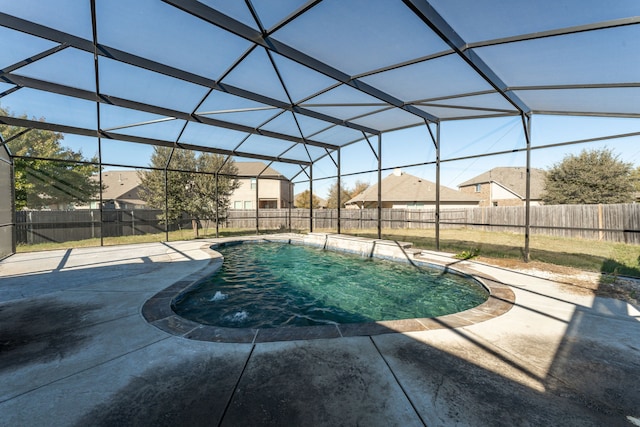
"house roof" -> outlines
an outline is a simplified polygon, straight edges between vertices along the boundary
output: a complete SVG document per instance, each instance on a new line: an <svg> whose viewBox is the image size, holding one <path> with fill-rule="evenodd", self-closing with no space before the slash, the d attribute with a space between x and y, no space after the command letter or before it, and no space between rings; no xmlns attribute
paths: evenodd
<svg viewBox="0 0 640 427"><path fill-rule="evenodd" d="M327 201L326 199L314 194L314 196L317 200L319 204L319 207L324 208L328 207L327 206ZM305 192L301 192L294 195L294 201L298 199L298 197L302 195Z"/></svg>
<svg viewBox="0 0 640 427"><path fill-rule="evenodd" d="M102 173L102 182L105 187L103 194L103 200L131 200L140 201L139 197L137 193L137 188L140 184L140 180L137 171L127 170L114 170L110 171L106 171Z"/></svg>
<svg viewBox="0 0 640 427"><path fill-rule="evenodd" d="M141 182L138 175L138 171L134 170L113 170L103 172L102 177L103 184L106 188L103 192L103 198L108 200L123 199L138 200L137 193L131 193L139 186ZM283 177L278 171L270 167L264 168L268 165L262 162L235 162L239 176L255 176L264 170L260 177Z"/></svg>
<svg viewBox="0 0 640 427"><path fill-rule="evenodd" d="M485 183L495 182L515 194L524 199L526 192L526 167L496 167L458 185L459 188ZM546 172L544 170L531 168L531 176L530 199L540 199L544 189Z"/></svg>
<svg viewBox="0 0 640 427"><path fill-rule="evenodd" d="M268 168L264 162L256 161L254 162L235 162L235 166L237 167L237 174L240 176L252 176L254 177L260 174L260 177L284 177L281 173L269 166Z"/></svg>
<svg viewBox="0 0 640 427"><path fill-rule="evenodd" d="M432 182L401 171L395 171L382 180L382 202L435 202L436 198L436 184ZM481 200L476 196L471 194L466 194L456 190L444 186L440 186L440 202L477 202ZM346 204L351 204L361 202L377 202L378 198L378 184L374 184L361 193L346 202Z"/></svg>

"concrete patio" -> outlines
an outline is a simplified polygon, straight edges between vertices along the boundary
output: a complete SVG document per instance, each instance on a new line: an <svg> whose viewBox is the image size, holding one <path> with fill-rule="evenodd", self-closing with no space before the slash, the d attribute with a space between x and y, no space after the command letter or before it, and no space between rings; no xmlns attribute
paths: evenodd
<svg viewBox="0 0 640 427"><path fill-rule="evenodd" d="M237 343L201 341L170 334L146 322L141 309L150 297L179 281L190 280L211 270L215 263L203 245L213 239L16 254L0 262L0 424L4 426L169 425L403 426L496 425L628 426L640 424L640 310L622 301L580 295L549 280L468 261L456 264L481 276L491 276L512 289L516 299L511 310L491 319L462 326L410 332L307 340ZM457 261L445 254L427 252L422 255L435 262L450 264Z"/></svg>

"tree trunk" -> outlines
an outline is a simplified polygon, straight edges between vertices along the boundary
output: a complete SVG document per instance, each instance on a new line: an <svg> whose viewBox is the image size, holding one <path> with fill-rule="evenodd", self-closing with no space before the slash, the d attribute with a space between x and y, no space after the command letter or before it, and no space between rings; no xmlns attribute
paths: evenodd
<svg viewBox="0 0 640 427"><path fill-rule="evenodd" d="M199 236L199 228L200 224L198 219L192 219L192 226L194 233L194 238L198 238Z"/></svg>

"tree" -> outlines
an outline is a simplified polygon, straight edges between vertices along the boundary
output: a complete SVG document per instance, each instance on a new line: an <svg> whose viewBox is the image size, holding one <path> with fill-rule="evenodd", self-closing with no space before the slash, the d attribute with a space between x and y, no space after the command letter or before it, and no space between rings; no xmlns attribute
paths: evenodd
<svg viewBox="0 0 640 427"><path fill-rule="evenodd" d="M632 173L631 177L633 184L635 193L637 194L640 193L640 166L639 166L633 170Z"/></svg>
<svg viewBox="0 0 640 427"><path fill-rule="evenodd" d="M309 209L310 205L310 199L309 197L310 191L306 190L301 193L297 195L295 199L294 204L297 208ZM314 194L313 197L313 208L315 209L320 208L321 202L320 198Z"/></svg>
<svg viewBox="0 0 640 427"><path fill-rule="evenodd" d="M100 189L98 180L92 179L99 171L97 165L85 162L98 162L97 158L86 159L80 151L75 151L62 145L63 135L52 131L32 129L14 139L12 137L19 134L22 129L6 125L0 125L0 135L8 141L7 146L13 156L24 157L14 159L15 194L16 209L37 209L59 207L71 207L78 204L86 204L97 195ZM7 111L0 107L0 115L10 115Z"/></svg>
<svg viewBox="0 0 640 427"><path fill-rule="evenodd" d="M338 184L337 182L330 187L327 199L327 208L332 209L338 208ZM340 204L344 207L344 203L350 199L350 191L341 184L340 193Z"/></svg>
<svg viewBox="0 0 640 427"><path fill-rule="evenodd" d="M140 197L150 206L162 210L159 219L165 223L176 222L185 213L192 218L192 224L196 237L198 233L198 223L202 220L225 220L229 207L230 197L234 190L238 188L240 184L236 177L226 175L237 175L237 168L232 160L225 162L225 156L207 153L201 153L198 157L194 151L179 149L173 150L169 147L155 147L150 160L150 166L155 169L148 171L139 171L138 175L141 181ZM169 168L174 170L167 170L166 201L167 212L165 216L165 173L164 169L170 157ZM218 176L216 200L216 172L223 175Z"/></svg>
<svg viewBox="0 0 640 427"><path fill-rule="evenodd" d="M634 188L632 176L632 164L621 161L610 149L605 148L588 151L584 150L578 155L568 155L560 162L554 165L546 174L545 189L541 198L545 204L594 204L625 203L632 202Z"/></svg>
<svg viewBox="0 0 640 427"><path fill-rule="evenodd" d="M354 183L354 187L351 191L350 194L350 198L352 198L359 194L363 192L368 188L369 188L369 183L362 181L358 180Z"/></svg>
<svg viewBox="0 0 640 427"><path fill-rule="evenodd" d="M358 180L355 182L354 187L350 189L346 187L341 186L340 202L343 208L346 202L362 192L368 188L369 184ZM329 193L327 203L327 208L338 208L338 195L337 186L338 188L337 182L329 189Z"/></svg>

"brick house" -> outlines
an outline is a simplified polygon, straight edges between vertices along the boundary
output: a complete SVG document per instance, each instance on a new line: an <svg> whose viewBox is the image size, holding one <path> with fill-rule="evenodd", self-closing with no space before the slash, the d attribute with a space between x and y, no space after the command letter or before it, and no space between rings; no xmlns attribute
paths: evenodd
<svg viewBox="0 0 640 427"><path fill-rule="evenodd" d="M480 206L522 206L525 204L526 188L526 167L496 167L458 185L459 190L466 194L473 194L477 196L481 199ZM542 204L541 197L545 183L545 170L531 168L530 203L533 206Z"/></svg>

